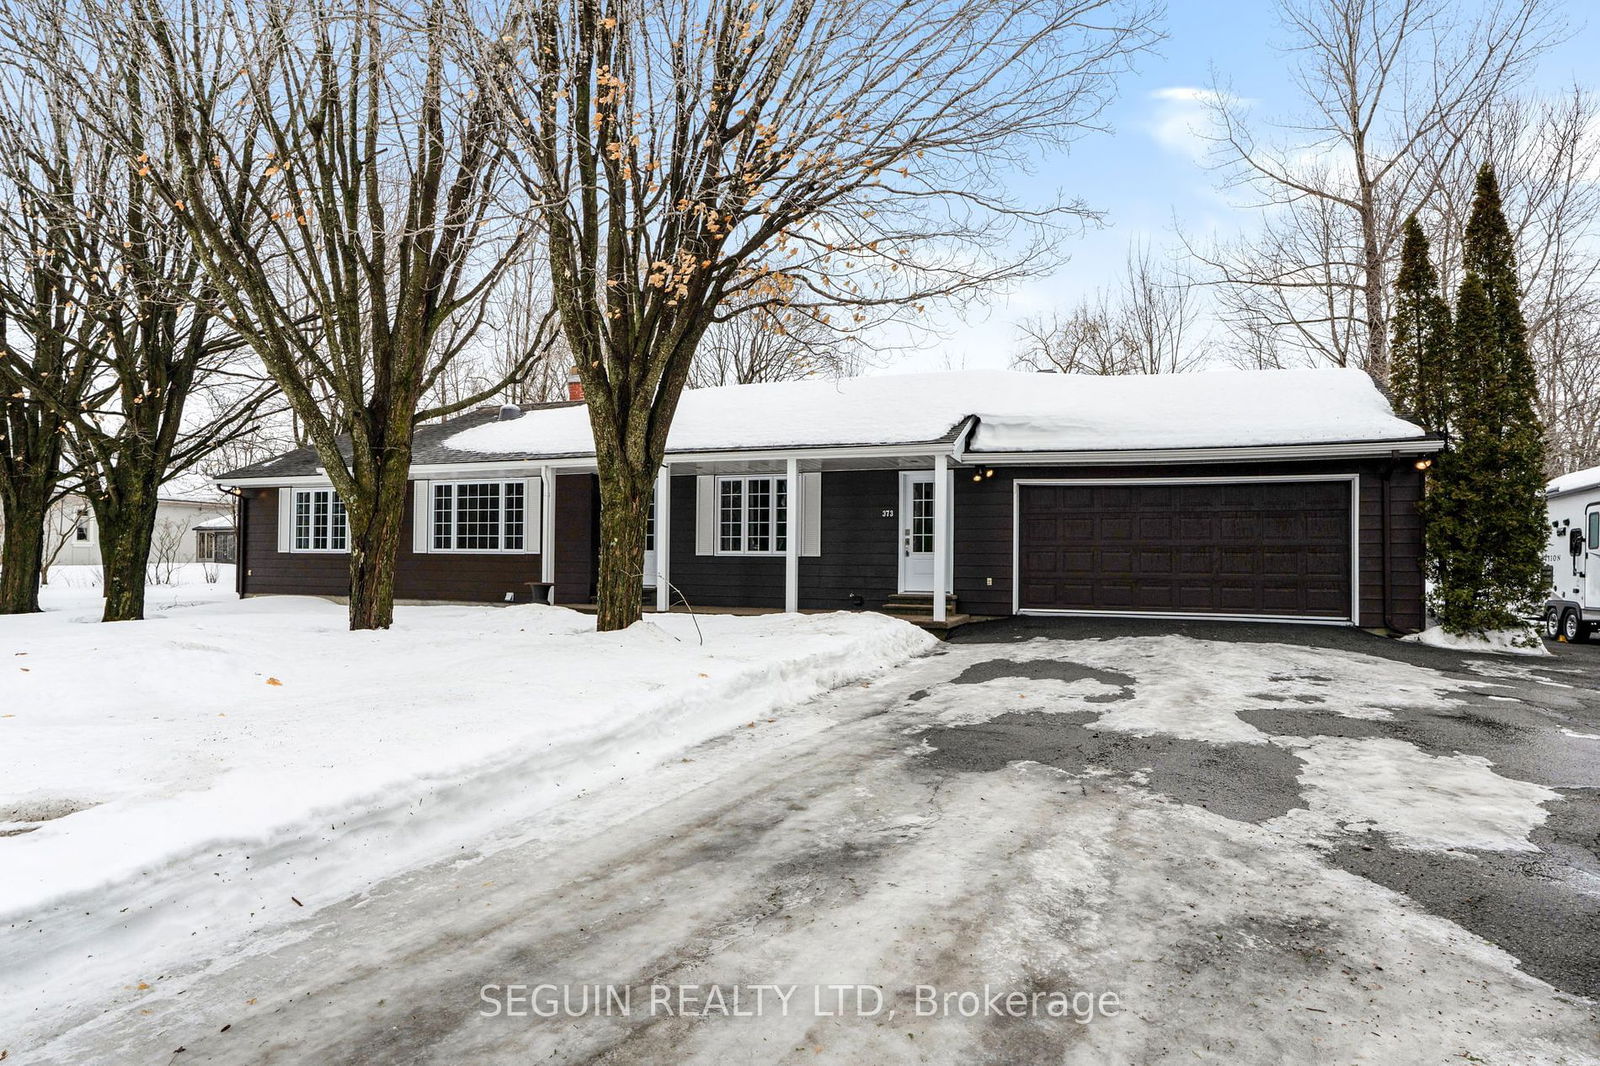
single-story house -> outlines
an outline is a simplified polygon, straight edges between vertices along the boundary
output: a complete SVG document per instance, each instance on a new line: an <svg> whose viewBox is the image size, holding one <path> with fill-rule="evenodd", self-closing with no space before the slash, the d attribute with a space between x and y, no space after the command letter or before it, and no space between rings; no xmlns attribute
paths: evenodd
<svg viewBox="0 0 1600 1066"><path fill-rule="evenodd" d="M1004 372L947 372L723 387L689 391L681 399L656 487L644 572L659 609L683 600L697 608L874 609L919 599L929 615L1090 614L1280 620L1416 630L1424 625L1419 503L1426 466L1440 441L1399 417L1363 372L1319 369L1101 377ZM549 591L552 603L592 603L596 581L599 496L587 413L579 396L573 402L475 411L417 432L405 542L397 565L396 596L416 600L507 601ZM341 506L312 450L304 448L218 478L239 490L239 594L346 594L347 531Z"/></svg>
<svg viewBox="0 0 1600 1066"><path fill-rule="evenodd" d="M195 474L183 474L161 486L152 541L152 560L180 564L200 561L193 531L211 523L222 522L230 529L233 524L233 503L218 492L211 479ZM102 562L100 532L89 499L78 493L69 493L55 503L46 515L44 553L47 566L99 566Z"/></svg>

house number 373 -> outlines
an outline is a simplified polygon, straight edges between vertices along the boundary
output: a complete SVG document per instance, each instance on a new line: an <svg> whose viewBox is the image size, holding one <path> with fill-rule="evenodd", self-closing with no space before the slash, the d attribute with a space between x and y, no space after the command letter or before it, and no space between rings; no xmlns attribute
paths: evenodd
<svg viewBox="0 0 1600 1066"><path fill-rule="evenodd" d="M886 518L891 518L895 517L895 510L891 508L881 510L881 517Z"/></svg>

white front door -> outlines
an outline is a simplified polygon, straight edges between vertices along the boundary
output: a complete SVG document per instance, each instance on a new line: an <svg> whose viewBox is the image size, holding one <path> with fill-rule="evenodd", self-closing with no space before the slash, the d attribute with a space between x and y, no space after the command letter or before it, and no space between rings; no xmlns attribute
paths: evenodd
<svg viewBox="0 0 1600 1066"><path fill-rule="evenodd" d="M642 568L643 574L643 587L648 588L655 588L658 583L656 546L655 542L656 530L656 499L653 491L648 510L645 541L645 548Z"/></svg>
<svg viewBox="0 0 1600 1066"><path fill-rule="evenodd" d="M933 592L934 507L934 475L932 471L902 472L899 510L901 517L901 592Z"/></svg>

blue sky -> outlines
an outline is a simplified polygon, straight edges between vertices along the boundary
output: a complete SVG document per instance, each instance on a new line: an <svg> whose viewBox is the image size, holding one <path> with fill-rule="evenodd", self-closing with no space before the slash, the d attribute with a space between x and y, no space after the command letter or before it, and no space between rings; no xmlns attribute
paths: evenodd
<svg viewBox="0 0 1600 1066"><path fill-rule="evenodd" d="M1214 67L1239 96L1253 100L1294 102L1285 55L1272 45L1283 40L1271 0L1239 0L1227 3L1169 0L1164 40L1154 55L1143 57L1136 72L1121 79L1118 99L1106 115L1113 131L1086 136L1065 153L1041 161L1035 171L1015 176L1021 186L1046 192L1057 187L1107 212L1106 225L1070 242L1070 262L1050 276L1033 279L991 299L987 306L939 316L944 336L920 341L920 349L883 368L892 372L944 367L1004 368L1016 347L1015 320L1054 307L1068 307L1117 274L1130 239L1146 239L1158 246L1172 243L1175 217L1189 232L1244 230L1252 224L1251 212L1234 208L1218 188L1217 176L1205 167L1200 144L1190 134L1201 111L1189 94L1210 84ZM1585 18L1584 4L1568 4L1570 39L1542 57L1534 85L1553 90L1579 83L1594 87L1600 26Z"/></svg>

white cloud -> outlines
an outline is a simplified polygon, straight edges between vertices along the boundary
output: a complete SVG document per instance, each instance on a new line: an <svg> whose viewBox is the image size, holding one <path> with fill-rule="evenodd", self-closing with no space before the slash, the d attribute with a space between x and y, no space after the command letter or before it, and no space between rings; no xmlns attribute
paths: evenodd
<svg viewBox="0 0 1600 1066"><path fill-rule="evenodd" d="M1221 98L1215 91L1191 86L1175 86L1155 90L1148 95L1154 103L1153 112L1145 127L1157 143L1169 151L1186 157L1196 163L1204 163L1211 147L1209 136L1213 123L1211 109Z"/></svg>

